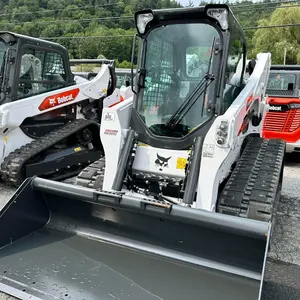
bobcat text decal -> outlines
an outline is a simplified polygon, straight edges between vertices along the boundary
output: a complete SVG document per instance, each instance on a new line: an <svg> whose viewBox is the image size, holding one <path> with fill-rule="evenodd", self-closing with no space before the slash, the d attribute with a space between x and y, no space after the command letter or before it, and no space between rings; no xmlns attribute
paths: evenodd
<svg viewBox="0 0 300 300"><path fill-rule="evenodd" d="M68 102L75 100L75 99L79 93L80 90L77 88L72 90L66 91L61 93L46 97L40 105L39 108L40 112L41 111L49 109L53 107L59 106Z"/></svg>
<svg viewBox="0 0 300 300"><path fill-rule="evenodd" d="M171 157L166 158L161 156L157 154L157 159L155 160L155 164L159 167L159 171L163 171L164 168L168 167L168 162Z"/></svg>
<svg viewBox="0 0 300 300"><path fill-rule="evenodd" d="M269 111L282 111L282 107L280 106L270 106L269 109Z"/></svg>

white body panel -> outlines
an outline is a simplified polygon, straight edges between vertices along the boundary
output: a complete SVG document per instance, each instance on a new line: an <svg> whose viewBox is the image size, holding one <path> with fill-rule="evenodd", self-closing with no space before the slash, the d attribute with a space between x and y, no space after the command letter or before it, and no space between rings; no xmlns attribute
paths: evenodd
<svg viewBox="0 0 300 300"><path fill-rule="evenodd" d="M6 134L1 134L0 137L0 150L1 148L0 157L0 162L2 163L4 158L10 153L15 150L26 144L31 142L33 140L29 137L18 127L13 130L9 132L6 132Z"/></svg>
<svg viewBox="0 0 300 300"><path fill-rule="evenodd" d="M123 86L120 89L120 95L125 99L129 99L127 98L133 97L133 94L131 86L127 87Z"/></svg>
<svg viewBox="0 0 300 300"><path fill-rule="evenodd" d="M264 113L264 100L261 95L265 95L266 85L271 65L271 54L258 54L257 61L254 71L248 81L246 86L225 113L224 115L218 117L213 124L207 134L204 141L198 185L197 193L196 208L212 211L214 211L216 203L219 183L229 174L231 165L235 162L239 153L245 135L238 135L247 111L247 100L251 95L255 100L257 97L259 105L253 101L249 108L250 110L252 105L256 105L255 109L258 113ZM218 126L223 119L229 121L228 142L225 146L220 147L216 142L215 134ZM262 126L254 127L250 126L246 134L252 133L260 133Z"/></svg>
<svg viewBox="0 0 300 300"><path fill-rule="evenodd" d="M148 146L137 146L136 157L133 166L133 170L136 172L143 172L153 174L160 176L168 176L180 178L185 178L185 172L184 168L189 155L189 151L182 151L170 150L155 148Z"/></svg>
<svg viewBox="0 0 300 300"><path fill-rule="evenodd" d="M128 132L129 124L133 100L133 97L125 100L112 107L107 107L103 109L100 133L101 140L104 148L106 165L105 168L105 173L103 185L103 190L107 191L111 191L112 186L115 176L118 171L117 169L118 165L118 159L120 155L126 136Z"/></svg>

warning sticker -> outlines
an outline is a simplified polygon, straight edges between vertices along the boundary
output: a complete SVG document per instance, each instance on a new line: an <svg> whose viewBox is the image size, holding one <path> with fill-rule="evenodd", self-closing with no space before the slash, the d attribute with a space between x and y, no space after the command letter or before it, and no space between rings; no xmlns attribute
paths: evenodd
<svg viewBox="0 0 300 300"><path fill-rule="evenodd" d="M104 116L104 120L107 121L114 121L115 119L115 114L112 112L107 112Z"/></svg>
<svg viewBox="0 0 300 300"><path fill-rule="evenodd" d="M118 132L118 130L116 130L106 129L104 133L104 134L109 135L116 135Z"/></svg>
<svg viewBox="0 0 300 300"><path fill-rule="evenodd" d="M187 159L185 158L177 158L176 167L176 169L185 169L187 163Z"/></svg>
<svg viewBox="0 0 300 300"><path fill-rule="evenodd" d="M214 156L214 144L204 144L203 147L202 156L204 157L208 157L213 158Z"/></svg>

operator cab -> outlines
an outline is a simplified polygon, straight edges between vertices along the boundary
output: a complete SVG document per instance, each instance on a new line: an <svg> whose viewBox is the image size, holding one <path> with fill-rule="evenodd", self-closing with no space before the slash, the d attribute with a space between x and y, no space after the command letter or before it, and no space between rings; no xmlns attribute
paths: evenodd
<svg viewBox="0 0 300 300"><path fill-rule="evenodd" d="M68 53L67 49L59 44L9 32L0 32L0 62L1 66L0 77L0 87L1 91L0 104L6 103L17 100L59 89L75 84L73 75L68 62Z"/></svg>
<svg viewBox="0 0 300 300"><path fill-rule="evenodd" d="M137 78L135 87L134 108L132 116L132 127L138 134L141 141L155 147L177 149L182 149L191 145L196 136L204 136L217 115L223 114L241 91L244 85L243 73L245 73L246 51L244 35L231 11L227 5L207 5L202 7L165 10L146 10L135 13L135 18L138 35L141 39L137 69ZM237 67L242 60L242 68Z"/></svg>

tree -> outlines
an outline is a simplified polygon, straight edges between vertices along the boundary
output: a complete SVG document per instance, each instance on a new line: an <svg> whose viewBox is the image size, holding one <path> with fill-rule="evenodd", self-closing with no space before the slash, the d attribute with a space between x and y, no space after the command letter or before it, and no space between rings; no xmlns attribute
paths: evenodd
<svg viewBox="0 0 300 300"><path fill-rule="evenodd" d="M254 35L252 40L254 48L252 52L252 56L257 54L259 52L271 52L272 56L272 63L282 64L284 59L284 55L286 52L286 63L291 64L300 63L300 51L299 47L300 39L300 29L297 25L293 27L282 27L263 29L257 30ZM259 25L262 26L266 26L284 24L295 24L299 23L300 17L300 8L296 7L290 7L292 8L280 9L276 9L271 15L269 19L264 19L260 20Z"/></svg>

